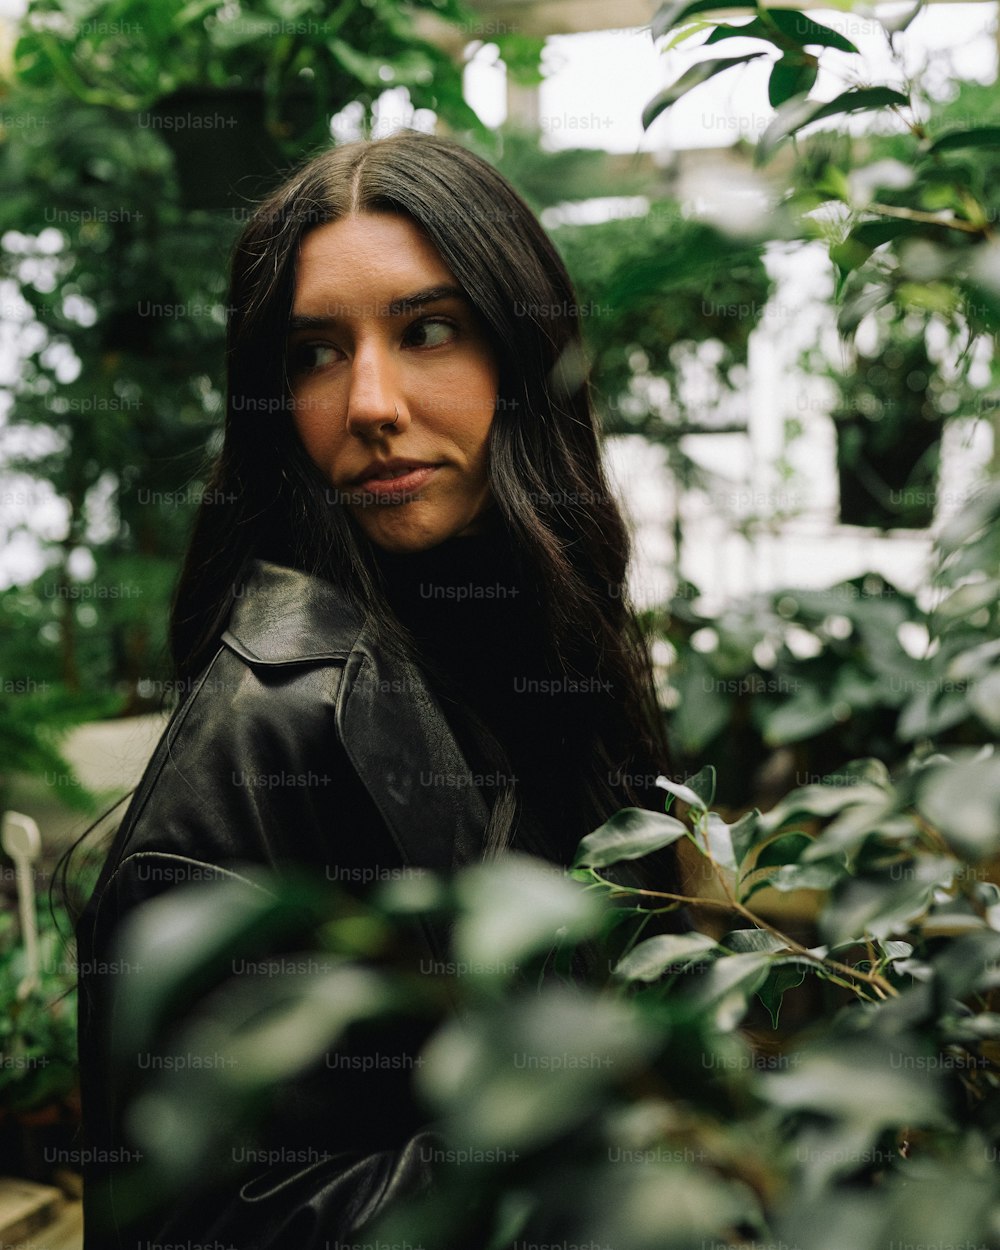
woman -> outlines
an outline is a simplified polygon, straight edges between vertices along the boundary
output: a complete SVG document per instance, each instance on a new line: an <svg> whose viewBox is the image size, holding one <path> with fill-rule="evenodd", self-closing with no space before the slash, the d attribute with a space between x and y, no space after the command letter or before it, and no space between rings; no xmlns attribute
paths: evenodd
<svg viewBox="0 0 1000 1250"><path fill-rule="evenodd" d="M580 839L623 806L661 807L653 781L668 759L648 659L625 592L628 535L605 479L583 368L576 300L563 264L532 213L492 167L451 141L412 132L335 149L312 160L259 208L235 247L229 303L228 402L224 442L196 522L173 605L170 645L184 695L129 807L77 932L81 968L98 968L125 913L170 885L212 874L239 879L241 865L306 866L348 883L411 868L447 869L516 848L568 865ZM389 1198L428 1183L413 1146L421 1139L419 1117L404 1112L385 1117L330 1113L369 1104L372 1087L342 1082L270 1126L272 1140L321 1140L343 1152L320 1169L278 1168L238 1188L215 1187L139 1227L122 1224L106 1159L122 1138L121 1107L104 1058L110 1025L110 977L81 974L80 1037L85 1143L96 1160L86 1173L88 1247L190 1239L240 1246L313 1245L356 1231ZM427 931L428 950L441 956L440 938Z"/></svg>

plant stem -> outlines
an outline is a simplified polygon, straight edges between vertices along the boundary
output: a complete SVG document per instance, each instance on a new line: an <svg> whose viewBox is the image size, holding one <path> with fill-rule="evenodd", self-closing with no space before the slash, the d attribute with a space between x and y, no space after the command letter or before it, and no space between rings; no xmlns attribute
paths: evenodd
<svg viewBox="0 0 1000 1250"><path fill-rule="evenodd" d="M866 983L887 996L898 997L898 991L880 975L863 972L851 966L825 956L818 956L783 932L736 901L712 899L633 887L622 888L598 876L596 880L613 887L613 896L625 896L635 894L665 899L683 904L701 907L711 907L726 911L735 911L749 921L754 927L766 930L782 941L789 950L803 958L829 969ZM853 991L857 987L849 986Z"/></svg>
<svg viewBox="0 0 1000 1250"><path fill-rule="evenodd" d="M778 929L752 912L736 898L720 866L711 851L707 828L707 811L698 823L705 847L705 855L711 865L732 909L746 919L755 927L764 929L786 944L788 948L803 957L820 963L825 967L834 969L842 973L865 981L884 994L896 994L894 988L878 974L863 973L857 969L826 957L819 957Z"/></svg>
<svg viewBox="0 0 1000 1250"><path fill-rule="evenodd" d="M895 218L951 228L967 233L981 235L986 233L984 228L958 218L943 219L932 213L901 207L885 205L874 201L865 207L869 211Z"/></svg>

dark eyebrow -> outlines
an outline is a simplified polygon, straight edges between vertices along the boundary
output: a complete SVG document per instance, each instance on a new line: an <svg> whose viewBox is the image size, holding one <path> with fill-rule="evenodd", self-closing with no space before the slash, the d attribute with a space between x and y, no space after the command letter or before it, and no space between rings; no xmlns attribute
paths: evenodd
<svg viewBox="0 0 1000 1250"><path fill-rule="evenodd" d="M390 301L378 310L382 315L397 316L428 304L456 298L468 303L468 297L462 288L451 284L439 284L409 294ZM288 327L288 334L301 330L318 329L327 327L335 323L339 318L333 315L322 316L293 313L289 318Z"/></svg>

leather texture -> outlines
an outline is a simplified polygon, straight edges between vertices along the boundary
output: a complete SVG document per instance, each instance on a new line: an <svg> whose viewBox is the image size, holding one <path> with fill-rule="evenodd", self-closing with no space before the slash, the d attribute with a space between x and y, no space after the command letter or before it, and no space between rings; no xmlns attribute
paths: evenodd
<svg viewBox="0 0 1000 1250"><path fill-rule="evenodd" d="M389 1201L427 1186L431 1178L423 1147L433 1136L407 1099L406 1082L396 1076L315 1071L284 1099L285 1113L267 1127L272 1144L307 1146L323 1153L319 1162L251 1170L241 1184L207 1188L167 1211L127 1225L116 1215L115 1164L128 1144L118 1092L128 1082L108 1069L108 1042L114 1031L112 950L118 924L136 907L173 886L215 877L243 880L247 865L314 870L346 886L412 867L446 871L479 858L489 811L441 710L415 666L380 656L371 634L332 583L257 559L238 595L217 652L165 729L117 831L93 894L77 925L85 1233L84 1250L136 1250L149 1244L221 1244L237 1250L308 1249L348 1239ZM422 926L416 936L430 959L444 958L442 935ZM444 776L463 778L460 784L439 784Z"/></svg>

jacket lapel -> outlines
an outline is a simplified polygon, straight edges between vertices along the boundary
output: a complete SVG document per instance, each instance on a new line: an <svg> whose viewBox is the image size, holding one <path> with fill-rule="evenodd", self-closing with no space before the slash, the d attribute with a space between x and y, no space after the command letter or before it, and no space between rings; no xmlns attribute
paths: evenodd
<svg viewBox="0 0 1000 1250"><path fill-rule="evenodd" d="M338 735L355 770L381 814L407 866L446 870L480 860L489 810L441 710L416 666L377 648L372 633L334 585L312 575L255 559L234 608L224 641L251 665L280 666L334 661L343 668L336 696L335 716Z"/></svg>
<svg viewBox="0 0 1000 1250"><path fill-rule="evenodd" d="M346 663L337 702L337 728L352 764L386 821L407 863L415 866L445 870L480 859L488 809L448 724L415 665L377 656L364 630Z"/></svg>

